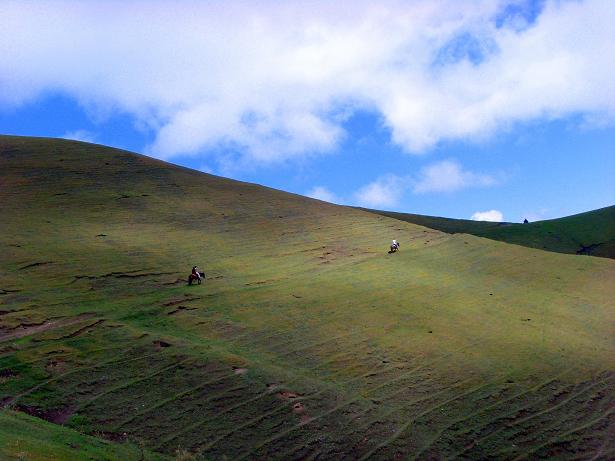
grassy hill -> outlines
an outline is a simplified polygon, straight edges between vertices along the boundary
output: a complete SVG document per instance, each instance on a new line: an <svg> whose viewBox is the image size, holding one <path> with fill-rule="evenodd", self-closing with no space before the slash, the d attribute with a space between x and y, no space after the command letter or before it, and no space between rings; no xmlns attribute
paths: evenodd
<svg viewBox="0 0 615 461"><path fill-rule="evenodd" d="M0 137L0 402L0 440L11 440L17 431L23 443L3 448L2 456L17 458L80 436L84 441L61 447L75 457L105 459L104 454L91 455L96 439L109 440L130 459L153 459L151 453L172 459L408 459L607 459L615 457L615 304L615 261L539 251L464 234L450 234L379 215L188 170L123 151L85 143L36 138ZM22 412L50 421L38 430L10 429L7 417L34 424ZM185 278L195 263L207 272L206 284L186 287ZM407 243L398 254L386 254L392 237Z"/></svg>
<svg viewBox="0 0 615 461"><path fill-rule="evenodd" d="M562 253L591 255L615 259L615 206L604 208L563 218L540 221L528 224L498 223L436 217L375 210L367 210L375 213L449 233L465 233L524 246Z"/></svg>
<svg viewBox="0 0 615 461"><path fill-rule="evenodd" d="M22 412L8 410L0 412L0 459L5 460L127 460L146 459L152 461L164 461L167 457L150 451L134 443L118 444L103 439L85 435L65 427L51 423L39 418L30 416Z"/></svg>

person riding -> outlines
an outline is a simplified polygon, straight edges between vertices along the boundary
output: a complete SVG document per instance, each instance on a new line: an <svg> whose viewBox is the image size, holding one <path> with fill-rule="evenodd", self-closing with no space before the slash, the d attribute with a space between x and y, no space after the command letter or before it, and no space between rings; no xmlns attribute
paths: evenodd
<svg viewBox="0 0 615 461"><path fill-rule="evenodd" d="M392 247L399 248L399 243L395 240L397 239L393 239L392 242Z"/></svg>
<svg viewBox="0 0 615 461"><path fill-rule="evenodd" d="M196 277L199 280L201 280L201 275L199 271L198 272L197 267L195 264L192 269L192 275Z"/></svg>

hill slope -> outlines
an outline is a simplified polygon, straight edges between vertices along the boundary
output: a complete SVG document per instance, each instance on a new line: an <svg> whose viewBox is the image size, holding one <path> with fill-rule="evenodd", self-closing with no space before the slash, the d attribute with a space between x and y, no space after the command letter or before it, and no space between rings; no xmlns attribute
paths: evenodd
<svg viewBox="0 0 615 461"><path fill-rule="evenodd" d="M167 457L144 449L134 444L119 444L81 434L76 431L28 415L22 412L2 411L0 415L0 460L89 460L131 460L146 459L150 461L164 461Z"/></svg>
<svg viewBox="0 0 615 461"><path fill-rule="evenodd" d="M173 166L130 153L84 143L44 139L0 137L0 171L0 398L4 407L26 412L79 431L120 442L126 439L168 456L186 449L208 459L420 458L515 459L520 457L609 459L615 452L615 346L612 340L615 333L615 261L544 252L467 235L452 235L405 222ZM205 269L208 279L202 286L186 286L185 277L194 263ZM411 243L394 255L385 253L391 237Z"/></svg>
<svg viewBox="0 0 615 461"><path fill-rule="evenodd" d="M567 217L524 224L483 222L477 221L426 216L413 214L364 209L364 210L449 233L465 233L523 246L570 254L581 254L604 257L615 259L615 206L612 206Z"/></svg>

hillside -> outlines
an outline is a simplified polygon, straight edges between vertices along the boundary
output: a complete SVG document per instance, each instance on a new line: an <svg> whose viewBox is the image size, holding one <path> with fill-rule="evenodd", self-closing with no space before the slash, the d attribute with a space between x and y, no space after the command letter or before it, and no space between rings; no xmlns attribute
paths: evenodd
<svg viewBox="0 0 615 461"><path fill-rule="evenodd" d="M0 402L0 440L15 440L0 454L14 458L69 439L72 459L107 459L91 448L97 437L114 442L113 448L146 460L134 448L139 446L168 458L237 459L612 459L615 455L615 283L615 261L546 252L463 234L450 234L379 215L181 168L131 153L85 143L37 138L0 137ZM56 424L10 432L8 420L23 418L12 410L28 413ZM185 279L195 263L207 272L206 283L187 287ZM407 243L398 254L386 254L391 237Z"/></svg>
<svg viewBox="0 0 615 461"><path fill-rule="evenodd" d="M0 412L0 460L76 460L80 459L87 460L131 460L146 459L150 461L164 461L167 457L150 451L134 443L119 444L102 439L84 435L78 432L24 413L5 410Z"/></svg>
<svg viewBox="0 0 615 461"><path fill-rule="evenodd" d="M509 223L498 223L436 217L413 214L364 209L364 210L449 233L465 233L509 243L561 253L590 255L615 259L615 206L612 206L588 212L562 218L540 221L527 224Z"/></svg>

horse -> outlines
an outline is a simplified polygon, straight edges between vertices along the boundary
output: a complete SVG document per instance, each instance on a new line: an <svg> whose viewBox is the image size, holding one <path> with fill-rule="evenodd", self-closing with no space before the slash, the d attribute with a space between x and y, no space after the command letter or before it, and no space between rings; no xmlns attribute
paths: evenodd
<svg viewBox="0 0 615 461"><path fill-rule="evenodd" d="M203 272L199 272L200 276L201 277L197 277L197 275L191 273L188 278L188 285L192 285L192 282L195 281L200 285L205 278L205 273Z"/></svg>
<svg viewBox="0 0 615 461"><path fill-rule="evenodd" d="M390 246L390 249L389 254L393 253L399 250L399 243L395 244L391 244Z"/></svg>

